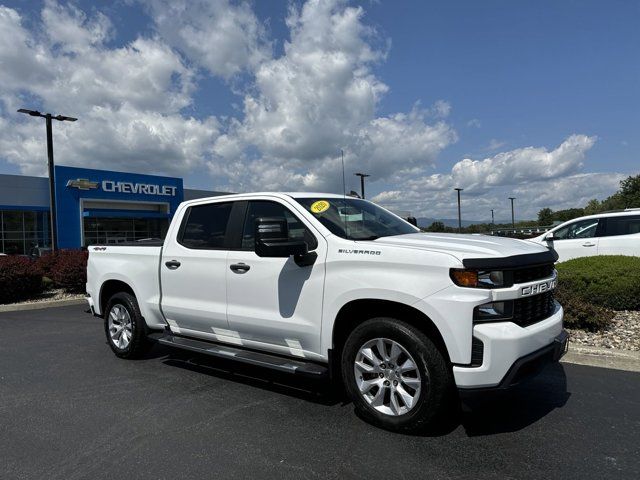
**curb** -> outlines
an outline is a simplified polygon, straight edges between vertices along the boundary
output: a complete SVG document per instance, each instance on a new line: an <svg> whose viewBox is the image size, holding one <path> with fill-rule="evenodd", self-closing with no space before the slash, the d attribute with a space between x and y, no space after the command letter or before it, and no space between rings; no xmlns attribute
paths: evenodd
<svg viewBox="0 0 640 480"><path fill-rule="evenodd" d="M561 360L563 362L605 368L636 372L640 372L640 351L631 351L587 346L570 343L569 350Z"/></svg>
<svg viewBox="0 0 640 480"><path fill-rule="evenodd" d="M66 306L88 304L85 298L79 299L75 298L73 299L66 299L28 303L24 303L5 305L0 305L0 313L7 312L34 310Z"/></svg>

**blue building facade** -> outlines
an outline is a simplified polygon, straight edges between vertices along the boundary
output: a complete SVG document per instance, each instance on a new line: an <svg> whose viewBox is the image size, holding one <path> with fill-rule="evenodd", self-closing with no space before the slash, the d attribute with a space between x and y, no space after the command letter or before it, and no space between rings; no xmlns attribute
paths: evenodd
<svg viewBox="0 0 640 480"><path fill-rule="evenodd" d="M224 194L220 192L197 190L185 190L181 178L60 166L55 166L55 188L58 246L62 249L77 249L93 243L119 243L147 238L164 238L170 220L182 200ZM47 178L12 175L0 175L0 252L10 254L32 254L50 248L49 205L49 187Z"/></svg>

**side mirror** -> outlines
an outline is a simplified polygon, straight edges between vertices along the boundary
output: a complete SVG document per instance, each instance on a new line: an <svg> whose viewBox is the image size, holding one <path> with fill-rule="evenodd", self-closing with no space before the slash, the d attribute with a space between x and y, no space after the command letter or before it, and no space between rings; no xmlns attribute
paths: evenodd
<svg viewBox="0 0 640 480"><path fill-rule="evenodd" d="M302 241L290 241L288 237L288 225L287 220L283 217L269 217L255 219L255 253L261 257L285 257L294 256L298 257L305 256L308 252L308 247L306 242Z"/></svg>
<svg viewBox="0 0 640 480"><path fill-rule="evenodd" d="M554 240L554 236L553 232L550 232L546 234L544 238L545 241L552 241Z"/></svg>

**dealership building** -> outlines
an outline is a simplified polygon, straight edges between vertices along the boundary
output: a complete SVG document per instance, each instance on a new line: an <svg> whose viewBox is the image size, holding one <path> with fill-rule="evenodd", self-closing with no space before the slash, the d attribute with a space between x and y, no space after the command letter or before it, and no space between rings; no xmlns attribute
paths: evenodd
<svg viewBox="0 0 640 480"><path fill-rule="evenodd" d="M62 249L74 249L96 243L119 243L149 238L159 238L164 236L172 217L181 201L225 194L221 192L185 189L182 178L158 176L60 166L56 166L54 177L58 247ZM0 174L0 252L8 254L31 254L50 248L49 193L49 178Z"/></svg>

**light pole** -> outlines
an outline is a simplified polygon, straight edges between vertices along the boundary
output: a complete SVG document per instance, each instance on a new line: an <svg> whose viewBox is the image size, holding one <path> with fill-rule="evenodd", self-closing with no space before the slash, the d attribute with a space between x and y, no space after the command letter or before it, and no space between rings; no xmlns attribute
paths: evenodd
<svg viewBox="0 0 640 480"><path fill-rule="evenodd" d="M34 110L20 109L17 111L32 116L45 118L46 124L47 153L48 157L48 164L50 207L51 241L51 249L54 253L57 249L57 230L56 217L55 194L54 171L53 139L52 132L52 119L60 121L70 121L75 122L77 118L60 115L55 116L50 113L43 113Z"/></svg>
<svg viewBox="0 0 640 480"><path fill-rule="evenodd" d="M511 202L512 223L512 226L515 231L515 224L514 207L514 203L515 197L509 197L509 198Z"/></svg>
<svg viewBox="0 0 640 480"><path fill-rule="evenodd" d="M494 209L491 209L491 218L492 218L491 222L494 226L495 225L494 216Z"/></svg>
<svg viewBox="0 0 640 480"><path fill-rule="evenodd" d="M361 173L360 173L353 174L360 177L361 187L361 198L363 199L365 198L365 194L364 179L371 176L369 174Z"/></svg>
<svg viewBox="0 0 640 480"><path fill-rule="evenodd" d="M461 231L461 205L460 192L464 190L465 189L459 188L454 188L455 191L457 191L457 195L458 213L458 224L459 224L458 228L459 234Z"/></svg>

